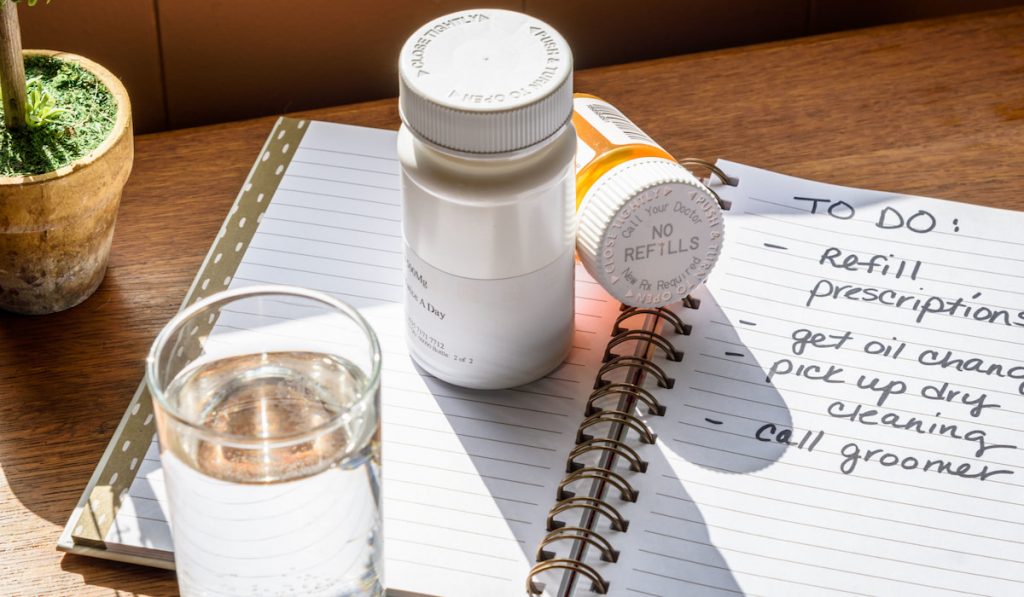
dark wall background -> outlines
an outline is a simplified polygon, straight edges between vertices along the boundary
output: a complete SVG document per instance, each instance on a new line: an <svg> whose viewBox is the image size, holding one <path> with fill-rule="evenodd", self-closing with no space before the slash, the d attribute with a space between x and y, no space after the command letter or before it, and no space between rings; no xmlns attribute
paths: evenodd
<svg viewBox="0 0 1024 597"><path fill-rule="evenodd" d="M567 38L575 51L577 69L896 22L1024 4L1024 0L493 0L379 0L375 3L356 0L55 0L51 3L19 7L25 47L77 52L103 64L123 80L132 98L137 132L149 132L394 96L397 92L395 65L399 48L409 34L423 22L448 12L481 6L522 10L549 22Z"/></svg>

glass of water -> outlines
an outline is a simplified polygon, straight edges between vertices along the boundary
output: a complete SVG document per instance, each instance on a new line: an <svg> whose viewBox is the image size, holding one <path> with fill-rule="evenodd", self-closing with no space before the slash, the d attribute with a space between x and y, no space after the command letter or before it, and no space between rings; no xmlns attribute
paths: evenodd
<svg viewBox="0 0 1024 597"><path fill-rule="evenodd" d="M382 595L382 559L379 380L381 357L376 335L357 311L325 294L291 287L257 286L215 294L179 313L158 335L147 361L147 383L154 400L180 591L185 595L272 595L349 596Z"/></svg>

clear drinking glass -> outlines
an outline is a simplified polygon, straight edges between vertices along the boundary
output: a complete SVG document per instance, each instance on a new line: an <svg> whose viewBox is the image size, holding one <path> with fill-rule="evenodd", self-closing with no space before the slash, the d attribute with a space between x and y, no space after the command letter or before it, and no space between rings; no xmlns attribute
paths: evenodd
<svg viewBox="0 0 1024 597"><path fill-rule="evenodd" d="M168 495L178 581L182 595L318 595L383 595L380 466L379 346L375 334L357 311L325 294L289 287L259 286L219 293L193 305L172 319L156 338L147 362L147 382L154 400L164 475Z"/></svg>

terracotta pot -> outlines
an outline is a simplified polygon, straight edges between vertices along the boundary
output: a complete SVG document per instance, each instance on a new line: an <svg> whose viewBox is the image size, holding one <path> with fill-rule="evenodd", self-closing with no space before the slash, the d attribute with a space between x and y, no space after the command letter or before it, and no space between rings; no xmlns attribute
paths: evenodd
<svg viewBox="0 0 1024 597"><path fill-rule="evenodd" d="M73 307L86 299L98 288L105 274L120 198L133 164L133 133L129 98L121 82L105 68L83 57L66 53L27 49L25 55L42 54L77 63L94 74L111 92L118 104L117 119L108 137L93 151L76 161L53 172L28 176L0 177L0 309L29 314L52 313Z"/></svg>

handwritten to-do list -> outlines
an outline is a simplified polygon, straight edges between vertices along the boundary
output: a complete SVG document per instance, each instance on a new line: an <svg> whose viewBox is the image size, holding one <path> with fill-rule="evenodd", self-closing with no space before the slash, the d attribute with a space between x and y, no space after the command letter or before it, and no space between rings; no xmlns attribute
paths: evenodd
<svg viewBox="0 0 1024 597"><path fill-rule="evenodd" d="M747 595L1020 595L1024 581L1024 432L1024 214L945 201L853 189L806 181L722 161L723 171L740 180L737 187L715 187L733 205L727 216L724 255L699 297L700 308L678 310L694 331L674 342L686 355L681 363L657 360L676 381L675 389L657 392L669 414L650 418L658 443L644 448L654 486L623 514L634 521L620 563L601 571L628 594Z"/></svg>

